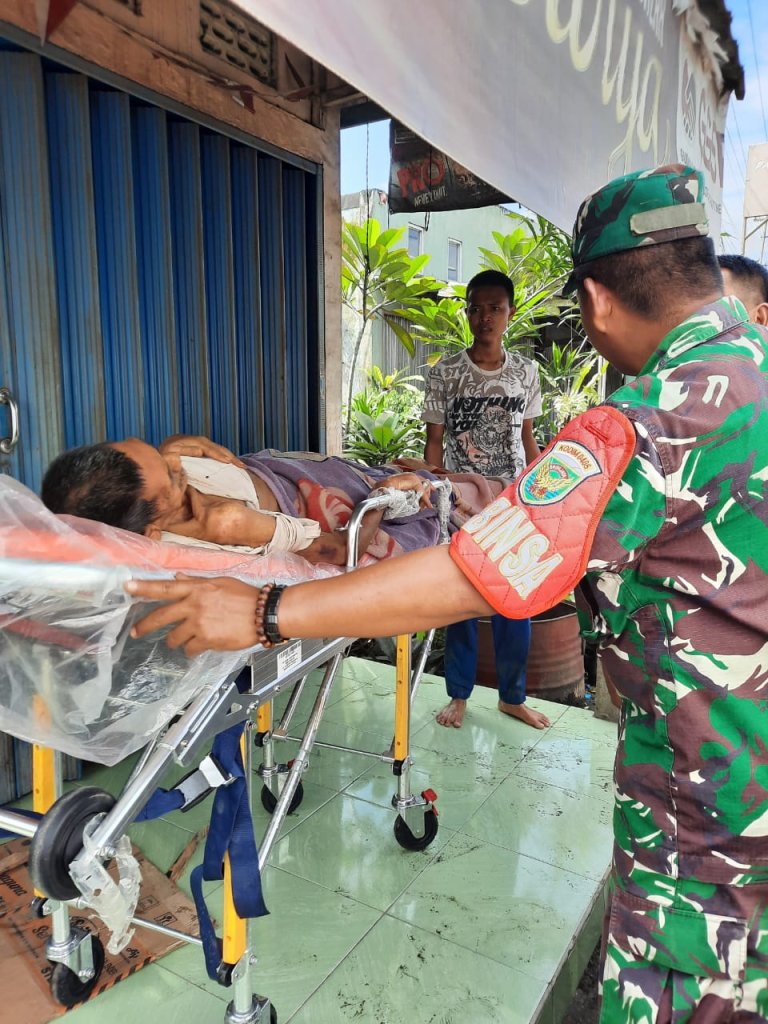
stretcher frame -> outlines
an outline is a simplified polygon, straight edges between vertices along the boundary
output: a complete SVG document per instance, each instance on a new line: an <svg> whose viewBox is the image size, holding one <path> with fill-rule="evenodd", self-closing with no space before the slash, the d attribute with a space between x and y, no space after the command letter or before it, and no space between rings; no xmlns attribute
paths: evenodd
<svg viewBox="0 0 768 1024"><path fill-rule="evenodd" d="M215 686L206 686L171 724L148 744L113 807L100 818L91 835L89 844L103 864L114 857L117 843L173 765L186 768L194 764L202 746L223 730L244 722L241 746L248 802L252 808L254 776L253 746L262 748L262 763L258 770L263 786L262 801L273 814L259 846L259 869L264 870L285 818L300 803L301 781L314 746L349 751L391 764L398 783L391 802L396 811L394 836L404 849L425 850L437 833L436 793L428 789L417 795L411 791L410 714L434 635L433 629L424 643L415 670L411 672L411 636L397 637L397 647L394 737L388 751L380 753L318 742L317 733L335 680L351 639L294 640L272 649L257 648L248 658L249 688L243 693L240 666ZM268 997L255 993L255 950L254 921L240 918L235 909L228 861L225 857L220 984L232 987L232 999L225 1009L225 1024L277 1024L277 1012ZM70 991L82 991L86 1000L97 980L100 967L95 934L71 923L70 912L84 909L81 900L56 900L38 892L35 909L42 916L51 916L51 936L45 952L54 967L51 979L53 993L56 976L67 979ZM44 817L38 822L18 812L0 808L0 828L33 840L63 792L60 754L35 744L33 748L33 810ZM287 730L310 673L322 667L324 671L303 737L289 737ZM348 571L356 565L359 532L366 512L389 506L391 499L380 493L358 504L348 525ZM202 939L135 916L130 924L160 932L174 939L201 946ZM292 738L301 745L290 765L276 763L274 743ZM272 730L273 700L288 687L293 689L279 726ZM81 567L71 564L47 565L64 581L81 577ZM439 484L442 541L447 539L447 484ZM81 864L89 855L83 848L70 864Z"/></svg>

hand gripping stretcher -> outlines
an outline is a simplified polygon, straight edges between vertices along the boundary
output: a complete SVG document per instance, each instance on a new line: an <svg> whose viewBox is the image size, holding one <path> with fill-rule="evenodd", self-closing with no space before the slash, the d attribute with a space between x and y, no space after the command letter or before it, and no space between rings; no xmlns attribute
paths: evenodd
<svg viewBox="0 0 768 1024"><path fill-rule="evenodd" d="M233 991L224 1019L229 1024L278 1021L268 997L255 994L254 917L266 912L255 862L263 870L284 820L302 801L301 780L314 745L354 750L317 742L317 732L350 640L344 638L293 641L279 647L224 654L207 653L191 660L167 647L159 635L132 640L129 629L149 608L127 597L122 586L130 577L169 576L175 568L212 576L230 573L254 583L272 579L289 583L327 573L294 556L266 559L159 544L96 524L52 516L28 490L6 477L0 490L0 728L33 744L33 815L0 808L0 828L30 839L30 872L38 894L33 911L51 918L51 937L47 949L52 997L67 1007L89 997L104 964L104 949L95 934L70 922L70 911L94 910L112 932L107 948L116 953L128 943L134 926L148 927L202 947L210 976ZM126 831L132 821L191 806L212 792L215 798L204 862L192 879L200 921L199 938L134 916L141 880ZM405 849L424 850L437 835L436 795L430 789L416 795L410 791L410 710L433 639L430 633L413 668L409 636L397 638L395 736L386 752L353 751L391 764L396 780L394 837ZM92 786L77 787L62 795L60 752L111 765L144 747L119 798ZM254 749L261 749L261 801L272 816L257 853L251 816ZM356 564L358 531L366 511L396 504L402 496L385 492L368 497L354 512L348 528L348 570ZM315 670L323 670L303 737L289 737L288 728L301 695ZM202 881L224 877L224 904L220 940L215 933L202 898ZM276 761L276 743L297 738L300 750L288 765ZM442 538L447 539L449 484L438 485ZM283 689L292 691L279 725L273 727L272 701ZM158 788L173 765L191 770L170 792ZM213 749L199 760L210 740Z"/></svg>

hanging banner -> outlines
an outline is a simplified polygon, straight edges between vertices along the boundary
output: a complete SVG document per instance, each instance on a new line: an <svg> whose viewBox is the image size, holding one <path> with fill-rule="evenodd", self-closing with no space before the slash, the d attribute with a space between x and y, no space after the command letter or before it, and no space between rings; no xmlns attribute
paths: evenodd
<svg viewBox="0 0 768 1024"><path fill-rule="evenodd" d="M467 168L434 148L407 128L393 120L390 125L390 174L388 196L390 213L441 211L476 208L510 202L511 198L480 179Z"/></svg>
<svg viewBox="0 0 768 1024"><path fill-rule="evenodd" d="M370 98L432 147L470 170L473 176L570 231L580 200L609 179L628 172L682 159L686 152L707 174L707 200L713 233L718 233L722 183L719 167L724 103L719 103L725 54L703 11L717 8L714 0L586 0L392 0L379 4L350 0L236 0L240 6ZM695 115L689 98L687 115L677 110L682 88L684 97L695 97ZM725 102L738 76L732 66L725 87ZM433 171L427 186L434 191Z"/></svg>

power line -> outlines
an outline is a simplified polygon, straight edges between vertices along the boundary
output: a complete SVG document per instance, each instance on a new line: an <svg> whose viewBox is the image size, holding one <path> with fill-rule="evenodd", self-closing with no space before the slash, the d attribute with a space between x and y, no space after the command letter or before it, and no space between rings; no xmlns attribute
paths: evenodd
<svg viewBox="0 0 768 1024"><path fill-rule="evenodd" d="M747 164L747 148L745 147L743 142L735 104L729 104L729 110L732 110L733 114L733 121L736 131L743 156L745 165Z"/></svg>
<svg viewBox="0 0 768 1024"><path fill-rule="evenodd" d="M751 0L747 0L747 8L750 24L753 46L753 55L756 71L756 78L760 100L764 129L767 138L768 136L768 121L766 117L765 107L763 97L758 59L758 51L753 19L752 12Z"/></svg>
<svg viewBox="0 0 768 1024"><path fill-rule="evenodd" d="M734 143L733 137L730 132L726 129L725 138L726 136L726 143L730 145L731 149L731 153L738 172L742 179L746 179L746 163L742 160L739 164L739 159L740 155L737 150Z"/></svg>
<svg viewBox="0 0 768 1024"><path fill-rule="evenodd" d="M737 242L740 242L740 235L741 233L739 228L725 203L722 203L722 208L723 220L729 221L731 230L733 231L728 233L733 235Z"/></svg>

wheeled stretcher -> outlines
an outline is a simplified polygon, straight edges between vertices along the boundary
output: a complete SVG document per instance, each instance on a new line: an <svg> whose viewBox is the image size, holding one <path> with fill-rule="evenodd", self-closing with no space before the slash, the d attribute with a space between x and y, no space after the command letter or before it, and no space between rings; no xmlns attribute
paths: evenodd
<svg viewBox="0 0 768 1024"><path fill-rule="evenodd" d="M17 811L0 809L0 828L31 838L30 871L39 896L34 910L51 918L51 991L57 1001L68 1006L87 998L98 980L105 953L93 933L72 925L69 911L90 908L109 926L113 953L126 944L136 924L203 946L210 975L233 991L224 1019L232 1024L278 1020L267 996L255 995L252 917L264 911L260 890L238 895L235 844L210 832L205 861L224 873L224 910L219 941L203 913L199 938L134 917L141 880L125 830L153 805L172 766L191 769L172 793L172 808L190 806L214 790L214 811L231 808L240 861L251 848L261 870L266 864L285 817L301 801L301 783L333 685L350 641L345 638L294 641L277 648L186 658L166 647L162 636L131 639L130 627L149 610L126 596L123 583L132 576L168 576L177 568L216 576L228 572L254 583L270 579L290 583L306 577L307 562L299 558L242 560L237 554L179 549L170 556L164 546L94 524L61 521L43 509L37 498L14 481L4 480L0 498L0 729L33 743L34 819ZM438 832L434 792L411 793L410 709L428 655L430 636L413 671L409 637L398 637L394 739L385 753L357 752L391 763L397 782L394 797L396 840L407 849L425 849ZM143 747L135 768L118 799L92 786L77 787L62 795L58 751L111 765ZM291 764L277 763L275 744L286 737L298 700L316 669L322 672L310 717ZM274 814L257 851L242 838L243 812L250 823L254 750L261 749L262 804ZM361 503L350 520L348 570L355 564L358 531L364 513L391 500L383 493ZM273 699L284 690L292 691L280 723L273 727ZM442 522L447 529L447 493L441 492ZM170 565L181 552L183 564Z"/></svg>

